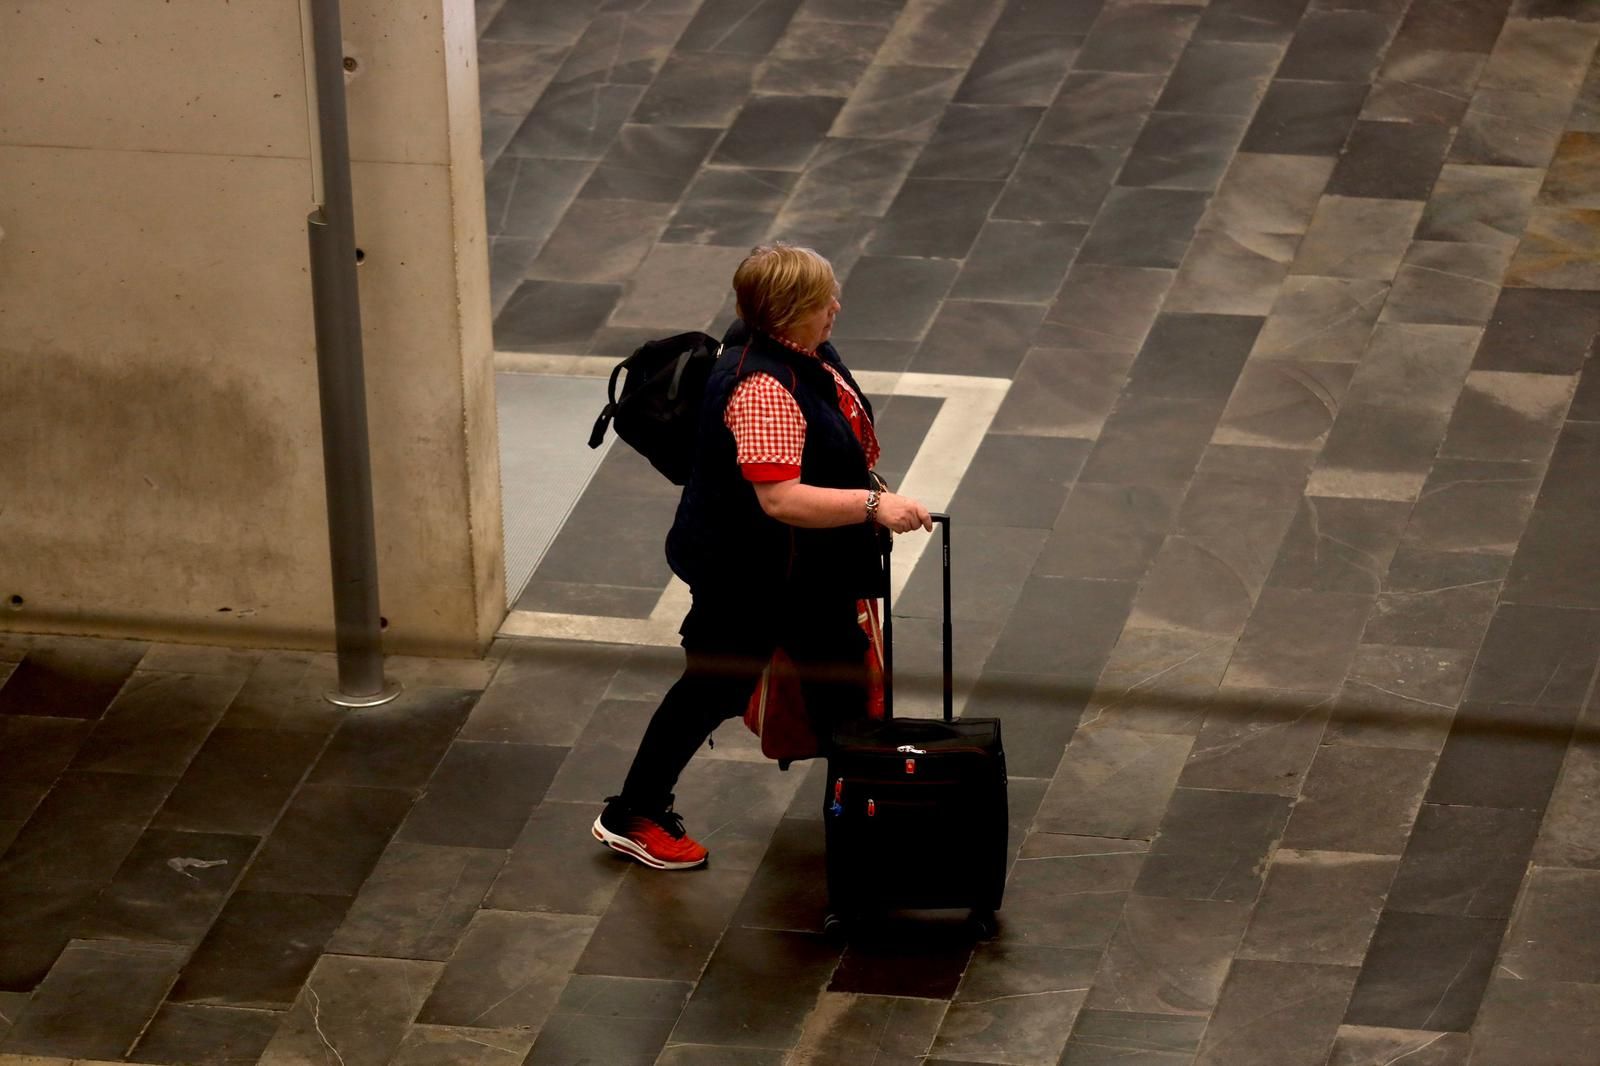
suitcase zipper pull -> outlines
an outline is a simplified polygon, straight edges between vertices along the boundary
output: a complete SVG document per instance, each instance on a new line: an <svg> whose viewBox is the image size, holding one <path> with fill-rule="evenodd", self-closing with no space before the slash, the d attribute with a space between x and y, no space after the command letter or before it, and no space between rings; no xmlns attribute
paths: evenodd
<svg viewBox="0 0 1600 1066"><path fill-rule="evenodd" d="M867 802L866 811L868 817L872 817L875 816L875 802L873 799L869 798Z"/></svg>
<svg viewBox="0 0 1600 1066"><path fill-rule="evenodd" d="M842 798L842 792L843 780L842 777L836 779L833 791L833 800L828 809L830 814L837 817L843 813Z"/></svg>

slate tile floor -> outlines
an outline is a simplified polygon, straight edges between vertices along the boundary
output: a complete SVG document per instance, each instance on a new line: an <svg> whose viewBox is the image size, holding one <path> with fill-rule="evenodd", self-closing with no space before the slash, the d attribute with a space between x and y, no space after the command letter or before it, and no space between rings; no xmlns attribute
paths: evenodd
<svg viewBox="0 0 1600 1066"><path fill-rule="evenodd" d="M585 833L676 665L670 649L508 639L481 663L390 660L408 688L390 708L346 714L316 698L333 676L327 656L18 636L0 643L0 1062L1000 1064L1086 1066L1583 1066L1600 1062L1600 707L1593 698L1600 646L1597 218L1600 7L1574 0L480 0L485 155L499 347L614 356L644 337L726 321L728 270L752 241L786 235L832 254L846 283L840 347L858 368L1001 376L1014 382L957 491L957 660L968 713L1001 713L1012 755L1012 869L1000 938L980 944L951 922L891 925L841 946L822 939L818 772L777 773L734 728L690 769L679 803L716 855L708 871L665 877L610 858ZM519 606L646 613L667 579L656 546L673 498L621 447L612 451ZM928 687L934 576L924 567L900 601L907 692ZM940 401L899 395L882 403L887 469L904 474Z"/></svg>

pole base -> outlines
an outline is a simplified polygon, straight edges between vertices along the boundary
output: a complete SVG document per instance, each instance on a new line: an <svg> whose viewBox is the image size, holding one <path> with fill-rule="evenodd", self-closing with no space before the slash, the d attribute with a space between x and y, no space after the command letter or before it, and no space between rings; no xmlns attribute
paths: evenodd
<svg viewBox="0 0 1600 1066"><path fill-rule="evenodd" d="M348 695L336 690L325 691L322 696L327 702L339 706L351 708L363 708L383 705L394 700L402 690L402 685L398 682L386 679L381 690L377 693L368 695Z"/></svg>

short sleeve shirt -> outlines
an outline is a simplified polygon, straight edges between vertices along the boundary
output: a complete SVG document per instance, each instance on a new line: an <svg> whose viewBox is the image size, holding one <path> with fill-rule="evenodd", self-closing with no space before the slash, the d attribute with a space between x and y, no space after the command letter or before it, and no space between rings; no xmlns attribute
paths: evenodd
<svg viewBox="0 0 1600 1066"><path fill-rule="evenodd" d="M799 476L806 432L805 416L790 391L768 373L754 373L741 380L731 395L723 419L735 437L738 462L744 477L751 482L789 481ZM823 362L835 382L838 407L862 445L869 469L877 464L880 450L872 424L851 386L833 366Z"/></svg>

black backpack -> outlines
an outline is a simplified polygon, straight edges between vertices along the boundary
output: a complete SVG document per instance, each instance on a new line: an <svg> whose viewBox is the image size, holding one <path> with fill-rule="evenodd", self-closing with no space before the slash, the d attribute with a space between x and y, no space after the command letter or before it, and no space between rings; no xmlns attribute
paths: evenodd
<svg viewBox="0 0 1600 1066"><path fill-rule="evenodd" d="M722 348L717 340L704 332L692 331L645 343L613 369L608 385L608 401L596 421L587 445L595 449L602 443L608 423L614 423L617 434L677 486L686 484L692 467L702 397L712 367ZM627 371L619 398L617 390L618 376Z"/></svg>

